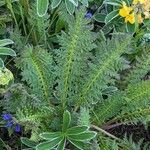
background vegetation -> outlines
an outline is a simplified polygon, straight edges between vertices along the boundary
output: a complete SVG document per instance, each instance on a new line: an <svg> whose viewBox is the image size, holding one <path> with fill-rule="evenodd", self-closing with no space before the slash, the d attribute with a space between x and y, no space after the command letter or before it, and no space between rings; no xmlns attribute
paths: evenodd
<svg viewBox="0 0 150 150"><path fill-rule="evenodd" d="M66 149L74 150L78 149L83 150L142 150L146 150L150 149L149 125L150 117L150 34L150 4L149 0L50 0L1 0L0 3L0 109L0 148L8 150L48 150L53 149L62 150Z"/></svg>

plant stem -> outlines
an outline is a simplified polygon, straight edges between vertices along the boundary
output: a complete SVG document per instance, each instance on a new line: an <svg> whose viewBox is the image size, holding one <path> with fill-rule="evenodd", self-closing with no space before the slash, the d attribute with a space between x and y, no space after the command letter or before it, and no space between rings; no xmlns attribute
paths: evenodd
<svg viewBox="0 0 150 150"><path fill-rule="evenodd" d="M25 11L24 12L27 18L29 7L29 0L20 0L20 2L23 7Z"/></svg>
<svg viewBox="0 0 150 150"><path fill-rule="evenodd" d="M107 126L102 127L102 129L106 130L110 130L109 129L117 127L123 124L124 123L117 123L115 124L114 124Z"/></svg>
<svg viewBox="0 0 150 150"><path fill-rule="evenodd" d="M10 0L6 0L6 2L7 6L11 13L17 27L19 30L19 24L18 26L17 20L15 16L15 13L14 13L12 5Z"/></svg>
<svg viewBox="0 0 150 150"><path fill-rule="evenodd" d="M75 112L77 111L79 107L77 105L74 109L74 113Z"/></svg>
<svg viewBox="0 0 150 150"><path fill-rule="evenodd" d="M118 141L120 141L120 139L113 135L109 133L101 128L97 127L99 126L91 125L91 129L92 128L103 133L104 134Z"/></svg>
<svg viewBox="0 0 150 150"><path fill-rule="evenodd" d="M25 35L27 35L27 31L25 23L25 19L24 18L22 5L19 4L20 8L19 6L21 15L23 26L23 27Z"/></svg>

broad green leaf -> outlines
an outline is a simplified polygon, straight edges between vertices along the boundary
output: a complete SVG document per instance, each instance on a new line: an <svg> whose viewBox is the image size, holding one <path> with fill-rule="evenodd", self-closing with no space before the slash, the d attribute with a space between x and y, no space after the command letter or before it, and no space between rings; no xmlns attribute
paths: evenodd
<svg viewBox="0 0 150 150"><path fill-rule="evenodd" d="M64 150L65 149L66 139L64 138L59 144L57 148L57 150Z"/></svg>
<svg viewBox="0 0 150 150"><path fill-rule="evenodd" d="M69 13L70 14L72 15L74 13L75 9L75 5L72 4L69 0L65 0L65 2L67 10Z"/></svg>
<svg viewBox="0 0 150 150"><path fill-rule="evenodd" d="M70 134L70 135L73 134L80 134L87 131L89 128L88 126L77 126L75 127L69 128L67 131L67 135Z"/></svg>
<svg viewBox="0 0 150 150"><path fill-rule="evenodd" d="M55 8L61 3L61 0L52 0L51 6L53 10Z"/></svg>
<svg viewBox="0 0 150 150"><path fill-rule="evenodd" d="M39 144L36 146L36 150L50 150L57 146L63 139L62 138L62 137L58 138L57 138L51 141L44 142Z"/></svg>
<svg viewBox="0 0 150 150"><path fill-rule="evenodd" d="M94 19L98 22L100 22L104 23L105 21L106 14L100 13L98 13L94 15Z"/></svg>
<svg viewBox="0 0 150 150"><path fill-rule="evenodd" d="M7 45L15 43L11 40L9 39L2 39L4 40L0 40L0 47L6 46Z"/></svg>
<svg viewBox="0 0 150 150"><path fill-rule="evenodd" d="M40 17L44 16L46 13L48 9L49 1L50 0L37 0L37 12Z"/></svg>
<svg viewBox="0 0 150 150"><path fill-rule="evenodd" d="M126 23L126 28L127 32L132 33L134 33L136 29L136 25L134 24Z"/></svg>
<svg viewBox="0 0 150 150"><path fill-rule="evenodd" d="M65 26L66 24L64 20L60 18L59 18L56 23L55 30L56 33L61 31Z"/></svg>
<svg viewBox="0 0 150 150"><path fill-rule="evenodd" d="M16 55L15 51L10 48L2 47L0 47L0 55L5 55L16 56Z"/></svg>
<svg viewBox="0 0 150 150"><path fill-rule="evenodd" d="M117 6L121 7L122 5L122 1L118 0L105 0L104 3L105 4L114 5L112 6Z"/></svg>
<svg viewBox="0 0 150 150"><path fill-rule="evenodd" d="M108 14L105 19L105 23L108 24L109 23L118 16L119 16L119 10L117 10L119 9L115 10Z"/></svg>
<svg viewBox="0 0 150 150"><path fill-rule="evenodd" d="M63 115L63 126L62 130L65 132L69 127L71 120L71 116L69 111L65 111Z"/></svg>
<svg viewBox="0 0 150 150"><path fill-rule="evenodd" d="M46 133L41 133L39 136L44 139L46 140L50 140L60 137L62 135L61 132L54 132L50 133L46 132L48 133L44 132Z"/></svg>
<svg viewBox="0 0 150 150"><path fill-rule="evenodd" d="M113 28L113 24L106 24L102 29L102 30L104 34L108 34Z"/></svg>
<svg viewBox="0 0 150 150"><path fill-rule="evenodd" d="M25 145L31 148L33 148L38 144L36 142L32 141L29 139L25 137L21 137L21 142Z"/></svg>
<svg viewBox="0 0 150 150"><path fill-rule="evenodd" d="M88 1L89 0L81 0L81 2L84 6L88 7L89 6Z"/></svg>
<svg viewBox="0 0 150 150"><path fill-rule="evenodd" d="M80 133L82 134L72 135L68 135L69 139L79 141L84 141L93 139L96 135L96 132L92 131L87 131L89 132Z"/></svg>
<svg viewBox="0 0 150 150"><path fill-rule="evenodd" d="M69 0L71 3L77 7L78 5L78 0Z"/></svg>
<svg viewBox="0 0 150 150"><path fill-rule="evenodd" d="M0 57L0 68L3 68L4 67L4 63L2 59Z"/></svg>
<svg viewBox="0 0 150 150"><path fill-rule="evenodd" d="M84 144L82 141L71 140L69 139L70 142L76 147L81 150L84 150L85 149Z"/></svg>

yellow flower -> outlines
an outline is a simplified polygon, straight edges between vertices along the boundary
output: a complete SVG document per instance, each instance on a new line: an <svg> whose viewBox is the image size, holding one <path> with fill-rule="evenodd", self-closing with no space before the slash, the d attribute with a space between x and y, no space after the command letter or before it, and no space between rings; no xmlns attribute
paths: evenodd
<svg viewBox="0 0 150 150"><path fill-rule="evenodd" d="M142 15L140 14L138 14L138 23L142 23L143 21Z"/></svg>
<svg viewBox="0 0 150 150"><path fill-rule="evenodd" d="M131 14L130 13L127 17L126 15L125 22L127 23L128 22L132 24L136 23L135 22L135 20L134 13Z"/></svg>
<svg viewBox="0 0 150 150"><path fill-rule="evenodd" d="M134 13L130 13L134 10L132 9L134 8L126 6L126 4L124 1L122 7L119 11L119 15L123 17L125 17L125 22L127 23L128 22L132 24L136 23L135 22L135 20Z"/></svg>
<svg viewBox="0 0 150 150"><path fill-rule="evenodd" d="M130 7L126 6L126 4L127 3L123 2L123 6L122 7L119 11L119 15L123 17L124 17L128 16L133 9Z"/></svg>

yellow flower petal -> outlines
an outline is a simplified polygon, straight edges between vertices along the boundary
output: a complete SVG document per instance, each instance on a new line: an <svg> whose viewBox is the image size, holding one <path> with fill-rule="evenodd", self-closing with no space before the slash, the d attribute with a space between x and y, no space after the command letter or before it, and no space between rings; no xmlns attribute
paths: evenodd
<svg viewBox="0 0 150 150"><path fill-rule="evenodd" d="M135 20L134 13L131 14L127 16L126 15L125 22L127 23L128 22L132 24L136 23L135 22Z"/></svg>
<svg viewBox="0 0 150 150"><path fill-rule="evenodd" d="M128 16L133 9L132 7L127 7L125 3L123 3L123 7L119 10L119 15L123 17L124 17Z"/></svg>

